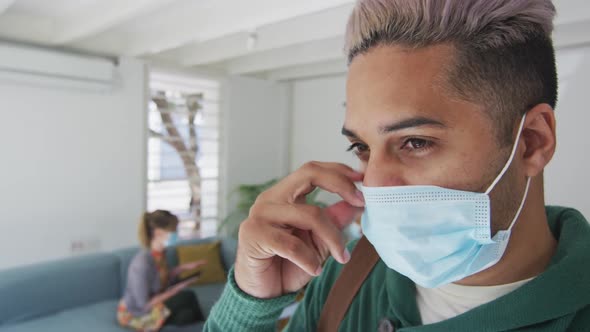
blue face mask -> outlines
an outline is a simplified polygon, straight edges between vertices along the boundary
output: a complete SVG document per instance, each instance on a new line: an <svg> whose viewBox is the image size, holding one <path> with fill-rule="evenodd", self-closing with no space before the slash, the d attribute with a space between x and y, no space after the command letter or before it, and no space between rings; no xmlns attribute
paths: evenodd
<svg viewBox="0 0 590 332"><path fill-rule="evenodd" d="M365 210L361 220L363 233L375 248L381 258L388 267L406 276L423 287L432 288L460 280L492 266L500 260L508 244L511 230L521 211L525 201L530 183L530 178L527 179L526 187L520 206L507 230L498 231L492 239L491 234L490 201L489 194L508 169L514 157L525 119L523 116L510 157L502 170L485 193L463 191L431 186L361 187L365 200Z"/></svg>
<svg viewBox="0 0 590 332"><path fill-rule="evenodd" d="M178 233L176 232L171 232L168 237L164 245L166 248L175 246L178 242Z"/></svg>

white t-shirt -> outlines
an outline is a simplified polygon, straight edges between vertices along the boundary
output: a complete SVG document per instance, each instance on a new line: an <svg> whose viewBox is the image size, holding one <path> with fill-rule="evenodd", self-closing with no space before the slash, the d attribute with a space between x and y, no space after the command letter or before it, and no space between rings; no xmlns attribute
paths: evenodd
<svg viewBox="0 0 590 332"><path fill-rule="evenodd" d="M417 293L417 302L422 321L424 325L436 323L457 316L483 304L490 302L515 290L535 278L528 279L509 284L494 286L465 286L454 284L450 284L435 288L426 288L416 285Z"/></svg>

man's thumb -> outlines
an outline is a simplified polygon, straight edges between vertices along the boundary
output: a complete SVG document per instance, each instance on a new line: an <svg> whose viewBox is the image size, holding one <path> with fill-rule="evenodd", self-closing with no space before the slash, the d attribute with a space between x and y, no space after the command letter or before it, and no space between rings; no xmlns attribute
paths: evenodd
<svg viewBox="0 0 590 332"><path fill-rule="evenodd" d="M349 225L363 213L364 209L357 207L351 205L345 201L341 201L324 209L324 211L328 216L333 223L341 230Z"/></svg>

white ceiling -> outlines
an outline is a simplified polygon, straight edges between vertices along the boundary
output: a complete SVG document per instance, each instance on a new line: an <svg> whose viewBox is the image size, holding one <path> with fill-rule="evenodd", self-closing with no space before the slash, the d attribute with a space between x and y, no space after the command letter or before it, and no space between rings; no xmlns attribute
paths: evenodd
<svg viewBox="0 0 590 332"><path fill-rule="evenodd" d="M278 80L322 74L342 72L345 66L342 50L344 26L355 0L0 0L0 39L116 56L123 55L140 57L158 63L211 72L260 76ZM554 0L559 12L555 37L558 48L590 42L590 0Z"/></svg>

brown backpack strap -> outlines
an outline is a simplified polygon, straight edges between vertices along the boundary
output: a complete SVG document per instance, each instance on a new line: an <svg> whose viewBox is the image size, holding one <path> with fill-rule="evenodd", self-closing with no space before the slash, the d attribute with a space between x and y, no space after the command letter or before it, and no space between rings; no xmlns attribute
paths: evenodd
<svg viewBox="0 0 590 332"><path fill-rule="evenodd" d="M367 239L363 236L358 242L353 251L349 262L345 265L330 291L321 313L318 326L318 332L337 332L340 325L349 307L361 286L377 262L379 257L374 248Z"/></svg>

